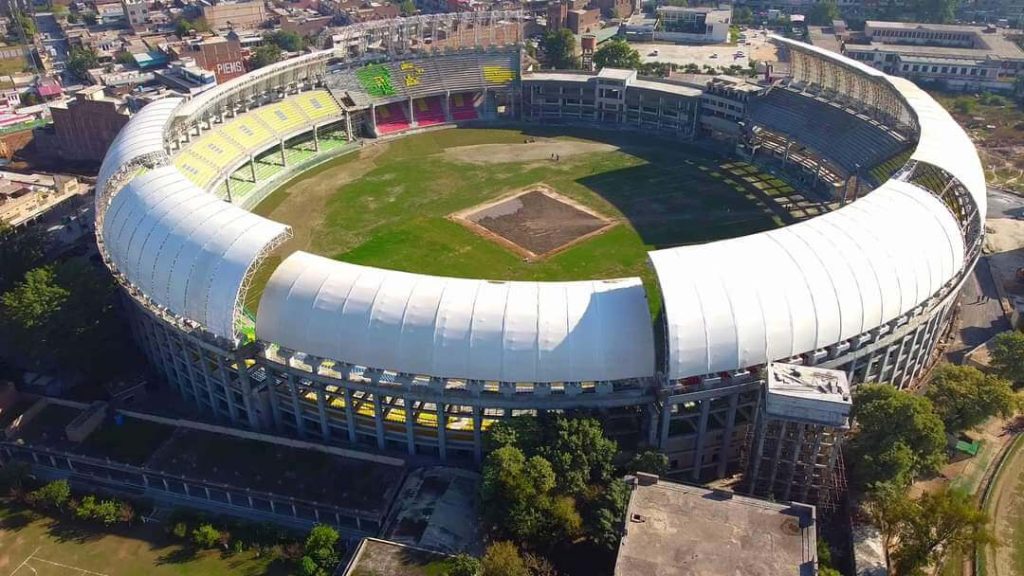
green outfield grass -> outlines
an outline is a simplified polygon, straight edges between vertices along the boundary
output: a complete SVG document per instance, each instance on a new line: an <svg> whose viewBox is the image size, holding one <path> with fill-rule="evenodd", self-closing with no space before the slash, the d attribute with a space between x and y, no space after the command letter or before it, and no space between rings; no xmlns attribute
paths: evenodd
<svg viewBox="0 0 1024 576"><path fill-rule="evenodd" d="M794 191L785 183L748 165L676 142L616 133L559 127L555 129L452 129L415 135L347 155L299 176L276 191L253 211L292 226L297 238L282 251L305 250L350 262L435 275L524 280L577 280L640 275L647 286L653 312L661 305L646 259L648 250L739 236L777 227L793 220L775 200ZM540 182L620 223L615 227L541 261L532 262L446 218L450 214ZM619 147L575 156L567 154L558 162L543 160L521 161L516 152L530 146L524 138L554 138L570 147L576 142L598 142ZM444 155L445 149L482 144L509 144L499 163L461 163ZM253 311L268 274L281 259L273 258L257 278L246 305Z"/></svg>

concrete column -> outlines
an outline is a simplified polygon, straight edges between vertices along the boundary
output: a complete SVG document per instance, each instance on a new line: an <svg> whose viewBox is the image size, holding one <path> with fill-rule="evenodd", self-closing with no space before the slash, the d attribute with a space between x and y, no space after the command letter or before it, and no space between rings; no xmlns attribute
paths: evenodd
<svg viewBox="0 0 1024 576"><path fill-rule="evenodd" d="M482 421L483 409L479 407L475 406L472 409L473 431L474 463L480 464L482 460Z"/></svg>
<svg viewBox="0 0 1024 576"><path fill-rule="evenodd" d="M287 376L287 380L292 403L293 411L297 433L300 438L305 438L306 436L304 421L302 414L303 411L299 400L297 388L294 375L289 373Z"/></svg>
<svg viewBox="0 0 1024 576"><path fill-rule="evenodd" d="M738 407L739 396L738 392L731 395L729 399L729 405L723 439L723 444L717 474L718 477L724 477L727 471L728 462L731 456L732 438L735 430L735 418Z"/></svg>
<svg viewBox="0 0 1024 576"><path fill-rule="evenodd" d="M410 126L413 127L419 126L415 118L413 102L413 98L409 96L407 105L409 112L409 118Z"/></svg>
<svg viewBox="0 0 1024 576"><path fill-rule="evenodd" d="M345 114L345 123L346 137L349 142L352 142L354 139L352 125L351 117L350 113L346 111Z"/></svg>
<svg viewBox="0 0 1024 576"><path fill-rule="evenodd" d="M320 149L319 145L318 128L314 124L313 131L313 135L314 151L319 153Z"/></svg>
<svg viewBox="0 0 1024 576"><path fill-rule="evenodd" d="M345 406L346 422L349 442L355 444L357 440L355 417L355 411L353 405L353 398L352 391L347 388L344 391Z"/></svg>
<svg viewBox="0 0 1024 576"><path fill-rule="evenodd" d="M706 441L708 420L712 401L710 398L701 401L701 410L699 419L698 432L694 457L694 469L692 475L693 480L698 481L703 468L703 458L704 446Z"/></svg>
<svg viewBox="0 0 1024 576"><path fill-rule="evenodd" d="M325 442L330 439L330 431L328 423L328 416L326 406L326 401L325 397L326 393L322 385L317 384L316 395L318 412L320 423L321 436Z"/></svg>
<svg viewBox="0 0 1024 576"><path fill-rule="evenodd" d="M279 143L279 147L282 166L285 167L287 166L287 161L285 151L285 143L283 139Z"/></svg>
<svg viewBox="0 0 1024 576"><path fill-rule="evenodd" d="M230 203L232 203L231 184L230 185L231 180L231 176L229 173L225 181L225 185L227 200Z"/></svg>
<svg viewBox="0 0 1024 576"><path fill-rule="evenodd" d="M280 412L279 399L277 387L273 383L273 378L272 375L268 383L268 389L267 389L273 422L275 431L281 431L282 427L282 417Z"/></svg>
<svg viewBox="0 0 1024 576"><path fill-rule="evenodd" d="M228 407L228 412L232 423L238 424L238 415L232 390L230 385L231 380L229 371L225 365L223 356L217 355L217 370L221 380L220 385ZM198 346L199 361L205 376L207 377L208 386L213 383L209 376L207 362L205 357L207 352Z"/></svg>
<svg viewBox="0 0 1024 576"><path fill-rule="evenodd" d="M446 122L452 122L453 118L451 112L451 91L446 89L446 93L443 102L444 111L446 120Z"/></svg>
<svg viewBox="0 0 1024 576"><path fill-rule="evenodd" d="M372 132L375 137L379 137L377 130L376 107L376 105L371 105L370 113L371 119L371 124Z"/></svg>
<svg viewBox="0 0 1024 576"><path fill-rule="evenodd" d="M447 461L446 431L446 413L445 411L446 405L442 403L437 403L437 435L439 451L439 456L442 461Z"/></svg>
<svg viewBox="0 0 1024 576"><path fill-rule="evenodd" d="M406 435L407 451L409 455L415 455L416 451L415 440L415 431L414 427L415 421L415 412L414 410L415 402L406 398L404 401L405 417L405 431Z"/></svg>
<svg viewBox="0 0 1024 576"><path fill-rule="evenodd" d="M249 155L249 164L252 180L255 184L258 182L256 169L255 164L255 159L253 155Z"/></svg>
<svg viewBox="0 0 1024 576"><path fill-rule="evenodd" d="M382 403L380 399L380 395L375 393L373 396L373 400L375 431L378 449L384 450L386 444L385 439L384 416Z"/></svg>
<svg viewBox="0 0 1024 576"><path fill-rule="evenodd" d="M659 423L660 429L658 446L664 451L667 446L667 442L669 434L669 429L671 414L671 404L669 400L665 398L661 411L660 421Z"/></svg>

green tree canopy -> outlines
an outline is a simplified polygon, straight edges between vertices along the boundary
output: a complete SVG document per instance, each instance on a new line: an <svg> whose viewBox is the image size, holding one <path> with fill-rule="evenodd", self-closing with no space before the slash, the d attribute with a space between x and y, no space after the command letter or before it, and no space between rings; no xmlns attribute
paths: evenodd
<svg viewBox="0 0 1024 576"><path fill-rule="evenodd" d="M622 40L611 40L602 44L594 54L594 63L597 68L601 68L608 67L626 69L639 69L641 66L641 58L639 52L631 47L628 43Z"/></svg>
<svg viewBox="0 0 1024 576"><path fill-rule="evenodd" d="M488 547L481 561L481 569L480 576L531 576L517 546L513 543L508 541L498 541Z"/></svg>
<svg viewBox="0 0 1024 576"><path fill-rule="evenodd" d="M991 364L1000 376L1018 384L1024 382L1024 333L1014 330L1000 333L995 337L991 349Z"/></svg>
<svg viewBox="0 0 1024 576"><path fill-rule="evenodd" d="M541 46L545 63L552 68L561 69L571 69L577 67L576 48L576 40L571 30L564 28L559 30L546 32L541 41Z"/></svg>
<svg viewBox="0 0 1024 576"><path fill-rule="evenodd" d="M663 476L668 472L669 464L668 458L663 454L654 450L646 450L635 455L628 465L627 470L632 473L639 472L643 472Z"/></svg>
<svg viewBox="0 0 1024 576"><path fill-rule="evenodd" d="M311 575L325 575L332 574L339 562L339 558L336 548L340 535L332 526L317 524L310 531L304 544L304 555L301 561L301 567L304 572ZM311 566L315 566L315 570L311 572L305 572Z"/></svg>
<svg viewBox="0 0 1024 576"><path fill-rule="evenodd" d="M911 5L917 20L925 22L940 23L949 23L954 20L956 9L959 4L959 0L917 0Z"/></svg>
<svg viewBox="0 0 1024 576"><path fill-rule="evenodd" d="M934 371L926 395L933 405L936 412L942 420L947 433L954 434L978 426L991 417L997 415L1007 418L1017 410L1019 401L1008 380L992 375L987 375L974 367L943 364Z"/></svg>
<svg viewBox="0 0 1024 576"><path fill-rule="evenodd" d="M402 0L399 4L400 13L404 16L411 16L417 14L417 9L414 0Z"/></svg>
<svg viewBox="0 0 1024 576"><path fill-rule="evenodd" d="M994 541L987 527L989 520L987 513L977 507L970 496L958 491L942 488L935 492L926 492L917 500L910 500L903 494L889 494L883 504L876 505L874 513L883 515L887 530L896 535L888 543L898 542L898 548L889 555L896 574L905 575L923 574L926 567L943 553L965 553L977 546L989 544Z"/></svg>
<svg viewBox="0 0 1024 576"><path fill-rule="evenodd" d="M830 25L832 21L840 18L840 13L837 5L834 0L826 0L824 1L815 3L808 11L807 16L807 22L812 25L823 26Z"/></svg>
<svg viewBox="0 0 1024 576"><path fill-rule="evenodd" d="M467 554L460 554L453 557L447 561L446 572L447 576L479 576L481 569L481 564L480 560Z"/></svg>
<svg viewBox="0 0 1024 576"><path fill-rule="evenodd" d="M858 464L853 469L854 478L866 486L879 482L893 481L899 484L907 484L921 474L936 471L945 461L945 432L941 419L934 413L930 400L898 389L888 384L861 384L854 394L851 414L856 422L856 431L849 443L852 459Z"/></svg>
<svg viewBox="0 0 1024 576"><path fill-rule="evenodd" d="M30 499L35 502L57 510L62 510L69 500L71 495L70 487L67 480L56 480L48 483L36 490L30 494Z"/></svg>
<svg viewBox="0 0 1024 576"><path fill-rule="evenodd" d="M192 543L199 548L204 549L210 549L215 548L220 539L220 531L207 522L196 527L191 534Z"/></svg>
<svg viewBox="0 0 1024 576"><path fill-rule="evenodd" d="M86 79L86 74L88 70L99 66L98 54L94 48L84 48L76 47L71 49L67 63L67 67L74 75L80 79Z"/></svg>
<svg viewBox="0 0 1024 576"><path fill-rule="evenodd" d="M265 36L266 41L279 47L281 50L289 52L297 52L305 49L305 39L296 32L280 30L278 30Z"/></svg>
<svg viewBox="0 0 1024 576"><path fill-rule="evenodd" d="M273 43L269 43L256 48L250 61L251 65L254 69L260 68L279 61L282 59L282 51L280 47Z"/></svg>

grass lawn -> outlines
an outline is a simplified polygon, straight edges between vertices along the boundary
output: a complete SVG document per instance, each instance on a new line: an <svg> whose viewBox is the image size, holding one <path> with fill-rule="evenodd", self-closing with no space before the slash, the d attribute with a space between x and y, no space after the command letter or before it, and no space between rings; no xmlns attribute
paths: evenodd
<svg viewBox="0 0 1024 576"><path fill-rule="evenodd" d="M660 309L660 301L646 255L649 250L744 235L777 227L789 220L784 211L780 214L775 198L795 192L786 183L744 164L677 142L637 136L560 127L549 131L531 126L528 133L514 129L451 129L415 135L344 157L302 175L278 189L253 211L292 226L297 238L283 251L306 250L349 262L428 274L508 280L573 280L641 276L646 284L653 313ZM532 262L446 218L450 214L538 183L545 183L558 192L619 223L609 230L546 258ZM562 157L561 161L517 159L515 151L528 149L522 142L528 137L551 138L570 147L573 141L610 144L619 148ZM464 163L444 154L445 149L482 144L504 144L499 161ZM275 258L259 273L246 305L254 311L261 288L280 258Z"/></svg>
<svg viewBox="0 0 1024 576"><path fill-rule="evenodd" d="M160 528L140 523L108 534L91 525L83 525L68 520L48 518L0 501L0 574L15 576L101 576L171 575L190 576L235 575L284 575L289 573L287 563L269 557L257 558L252 550L226 557L217 551L203 551L195 554L177 544L168 542Z"/></svg>

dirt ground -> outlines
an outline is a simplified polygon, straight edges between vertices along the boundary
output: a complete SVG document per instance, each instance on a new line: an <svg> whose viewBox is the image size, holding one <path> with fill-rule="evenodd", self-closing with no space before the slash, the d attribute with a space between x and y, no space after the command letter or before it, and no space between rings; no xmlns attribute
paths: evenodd
<svg viewBox="0 0 1024 576"><path fill-rule="evenodd" d="M986 554L986 573L995 576L1016 576L1022 573L1022 552L1024 552L1024 502L1024 454L1019 439L1011 448L994 484L986 508L992 518L994 535L1002 545L988 548Z"/></svg>
<svg viewBox="0 0 1024 576"><path fill-rule="evenodd" d="M608 226L607 220L576 207L538 188L478 209L464 218L470 222L474 223L526 252L529 257L542 256L570 245Z"/></svg>
<svg viewBox="0 0 1024 576"><path fill-rule="evenodd" d="M578 155L613 151L619 148L610 144L591 142L565 141L537 139L531 143L511 144L487 144L447 148L442 154L448 160L473 164L490 164L550 160L554 154L563 159Z"/></svg>

